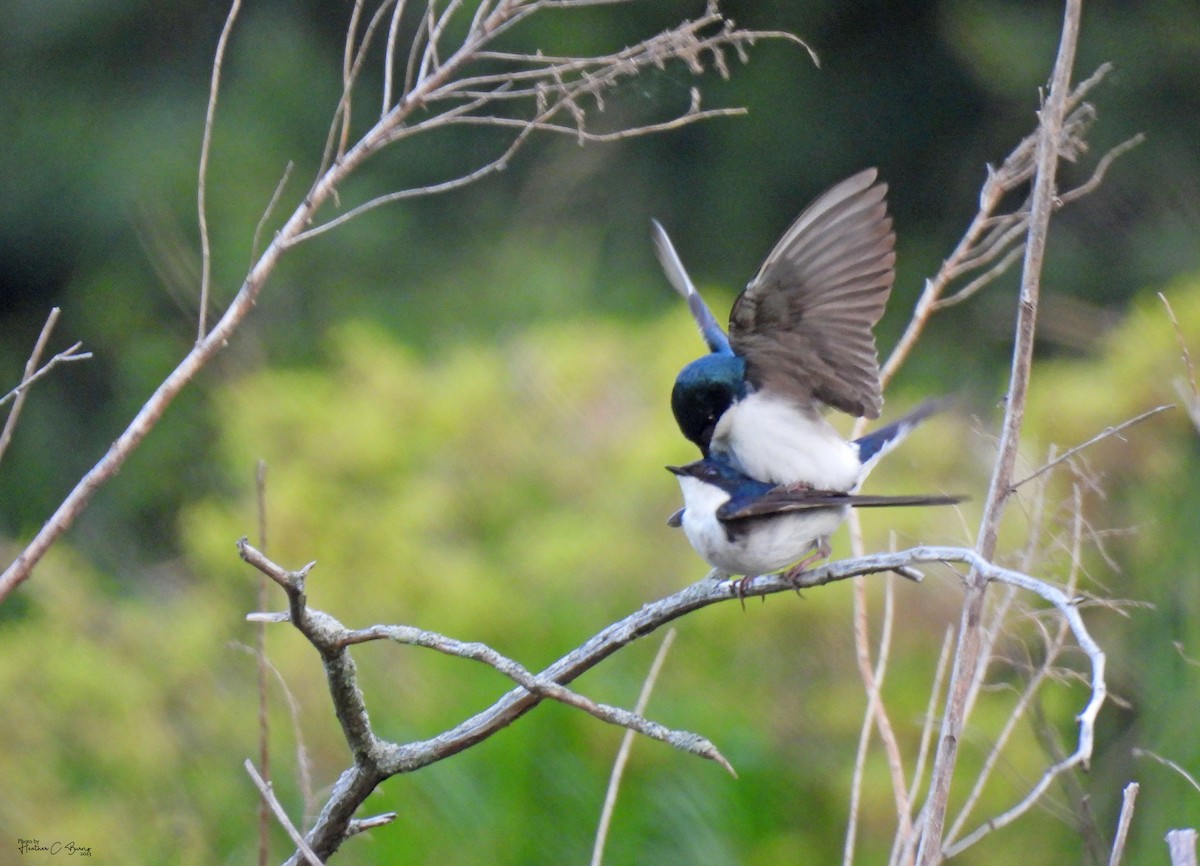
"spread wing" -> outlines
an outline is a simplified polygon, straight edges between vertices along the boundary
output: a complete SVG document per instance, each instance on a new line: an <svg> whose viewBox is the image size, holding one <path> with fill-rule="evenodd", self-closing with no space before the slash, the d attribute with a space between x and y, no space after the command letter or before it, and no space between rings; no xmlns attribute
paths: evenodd
<svg viewBox="0 0 1200 866"><path fill-rule="evenodd" d="M670 283L677 293L687 301L690 311L710 351L721 353L731 353L729 340L709 308L697 291L686 271L665 230L657 220L652 220L652 238L658 258Z"/></svg>
<svg viewBox="0 0 1200 866"><path fill-rule="evenodd" d="M882 407L877 354L872 329L881 317L894 280L894 235L885 199L887 186L876 182L876 169L868 169L834 186L812 203L786 232L732 308L729 339L735 352L745 357L748 381L757 388L783 394L804 406L815 399L856 416L878 417Z"/></svg>
<svg viewBox="0 0 1200 866"><path fill-rule="evenodd" d="M764 494L744 499L735 497L717 509L717 517L724 522L783 513L850 506L856 507L920 506L925 505L950 505L963 501L963 497L942 495L900 495L894 496L866 495L778 486Z"/></svg>

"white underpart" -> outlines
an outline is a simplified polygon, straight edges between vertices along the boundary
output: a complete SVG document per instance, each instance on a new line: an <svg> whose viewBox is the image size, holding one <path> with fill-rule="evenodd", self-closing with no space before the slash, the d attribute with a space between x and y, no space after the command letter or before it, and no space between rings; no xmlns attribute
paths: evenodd
<svg viewBox="0 0 1200 866"><path fill-rule="evenodd" d="M751 521L747 531L731 541L726 528L716 517L716 510L730 498L728 493L716 486L690 476L680 476L679 480L685 503L682 527L691 544L706 561L727 574L754 576L776 572L798 561L832 533L844 519L847 508L826 509L775 515L767 519Z"/></svg>
<svg viewBox="0 0 1200 866"><path fill-rule="evenodd" d="M845 439L820 415L807 413L786 399L762 392L755 392L730 406L718 421L712 440L712 450L718 454L731 455L744 473L757 480L777 484L804 483L823 490L851 491L861 482L862 469L856 447Z"/></svg>

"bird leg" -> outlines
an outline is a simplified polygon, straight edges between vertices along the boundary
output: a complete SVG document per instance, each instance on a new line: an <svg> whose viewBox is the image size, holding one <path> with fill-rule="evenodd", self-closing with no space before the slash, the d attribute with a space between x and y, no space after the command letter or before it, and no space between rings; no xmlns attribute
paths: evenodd
<svg viewBox="0 0 1200 866"><path fill-rule="evenodd" d="M827 558L832 553L828 538L821 538L814 542L814 551L783 573L783 578L794 582L803 574L809 564L815 561Z"/></svg>

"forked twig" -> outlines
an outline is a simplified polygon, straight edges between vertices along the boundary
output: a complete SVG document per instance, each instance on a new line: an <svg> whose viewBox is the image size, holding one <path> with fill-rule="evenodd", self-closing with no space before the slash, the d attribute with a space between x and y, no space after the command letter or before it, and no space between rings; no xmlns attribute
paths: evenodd
<svg viewBox="0 0 1200 866"><path fill-rule="evenodd" d="M1079 453L1092 445L1112 436L1117 436L1125 430L1161 412L1176 408L1174 404L1163 404L1140 414L1117 425L1108 427L1088 440L1065 451L1030 474L1010 485L1010 494L1028 482L1035 479Z"/></svg>
<svg viewBox="0 0 1200 866"><path fill-rule="evenodd" d="M326 857L345 839L345 821L378 783L392 775L414 771L471 747L507 726L546 698L574 701L564 686L626 645L699 608L745 596L765 595L818 586L860 575L892 571L924 563L964 562L983 580L1009 584L1038 594L1060 611L1092 664L1091 699L1080 715L1079 745L1074 756L1080 762L1091 756L1095 715L1105 698L1104 654L1091 638L1073 602L1062 591L1028 575L993 565L972 549L927 546L829 563L790 580L777 575L759 577L745 585L714 574L672 595L649 604L609 626L536 675L481 644L467 644L407 626L376 626L351 632L327 615L306 607L304 584L313 563L293 573L277 565L243 541L238 546L243 558L284 587L290 603L286 618L316 646L324 661L336 712L356 761L342 776L307 838L315 851ZM521 685L496 701L490 708L427 740L398 745L381 739L372 731L348 645L384 637L488 663ZM595 705L606 712L599 717L645 732L628 711L615 712L584 699L575 703L590 712Z"/></svg>
<svg viewBox="0 0 1200 866"><path fill-rule="evenodd" d="M49 314L32 351L25 365L20 383L0 399L0 406L13 401L0 434L0 459L2 459L10 443L27 396L32 385L49 373L60 364L89 359L93 356L91 352L79 352L82 343L77 343L52 357L44 366L38 367L52 331L61 313L61 309L55 306Z"/></svg>

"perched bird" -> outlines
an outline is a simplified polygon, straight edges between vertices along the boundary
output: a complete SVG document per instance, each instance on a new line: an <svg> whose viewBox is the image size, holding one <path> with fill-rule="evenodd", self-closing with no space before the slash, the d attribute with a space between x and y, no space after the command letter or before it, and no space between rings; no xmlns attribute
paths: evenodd
<svg viewBox="0 0 1200 866"><path fill-rule="evenodd" d="M682 526L692 546L709 563L723 572L751 577L776 572L790 565L787 577L795 577L810 563L830 554L829 538L845 518L850 507L872 507L955 504L963 497L938 495L874 496L857 494L858 482L848 490L821 489L799 484L773 484L755 480L719 456L710 456L681 467L667 466L679 479L685 506L667 521L674 526ZM915 425L940 407L938 402L928 403L893 423L848 444L858 459L860 482L879 459L897 445Z"/></svg>
<svg viewBox="0 0 1200 866"><path fill-rule="evenodd" d="M878 418L883 404L873 327L880 319L894 280L894 235L885 200L886 185L876 182L876 170L867 169L834 186L809 205L779 241L732 307L728 337L695 289L661 224L652 223L656 251L671 284L685 299L711 352L687 365L676 378L670 403L682 433L699 447L703 457L716 457L753 479L778 484L802 484L826 491L851 491L861 482L863 464L856 443L845 440L823 416L827 407L870 418Z"/></svg>

